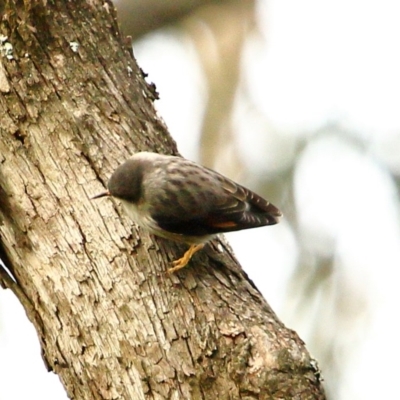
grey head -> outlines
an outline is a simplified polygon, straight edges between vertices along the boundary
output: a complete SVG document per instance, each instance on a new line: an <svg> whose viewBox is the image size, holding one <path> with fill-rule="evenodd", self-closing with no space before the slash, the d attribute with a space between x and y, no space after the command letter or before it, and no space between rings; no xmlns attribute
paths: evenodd
<svg viewBox="0 0 400 400"><path fill-rule="evenodd" d="M140 200L142 193L142 186L144 174L152 169L156 160L161 160L167 157L159 154L147 152L138 152L116 169L110 178L108 184L108 190L92 197L91 199L95 199L106 196L112 196L130 203L135 203Z"/></svg>

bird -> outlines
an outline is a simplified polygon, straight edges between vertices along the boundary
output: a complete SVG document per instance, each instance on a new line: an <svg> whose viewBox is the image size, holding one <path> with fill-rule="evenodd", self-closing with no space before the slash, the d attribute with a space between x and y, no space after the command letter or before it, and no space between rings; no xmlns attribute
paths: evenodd
<svg viewBox="0 0 400 400"><path fill-rule="evenodd" d="M217 235L223 233L277 224L283 215L278 208L254 192L213 170L181 157L142 151L135 154L119 166L110 177L107 185L108 189L90 198L96 199L106 196L111 196L119 200L131 220L152 234L178 242L185 243L190 246L183 256L172 263L173 267L168 269L167 273L174 273L187 265L194 254L203 248L205 244Z"/></svg>

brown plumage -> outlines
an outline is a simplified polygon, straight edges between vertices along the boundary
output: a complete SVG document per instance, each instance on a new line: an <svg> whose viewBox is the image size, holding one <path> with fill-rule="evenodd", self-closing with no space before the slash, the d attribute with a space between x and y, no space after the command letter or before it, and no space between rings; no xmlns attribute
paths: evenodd
<svg viewBox="0 0 400 400"><path fill-rule="evenodd" d="M219 233L228 232L276 224L282 215L276 207L255 193L214 171L182 158L141 151L118 167L109 180L108 190L92 198L110 195L120 199L128 215L139 225L156 235L192 245L181 259L174 262L174 267L168 270L173 272L185 266L196 251L203 247L206 242Z"/></svg>

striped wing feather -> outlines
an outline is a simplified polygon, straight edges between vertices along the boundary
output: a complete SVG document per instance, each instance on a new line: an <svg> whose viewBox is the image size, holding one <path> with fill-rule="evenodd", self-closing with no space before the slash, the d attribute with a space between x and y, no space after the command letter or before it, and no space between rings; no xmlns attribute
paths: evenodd
<svg viewBox="0 0 400 400"><path fill-rule="evenodd" d="M188 180L187 177L175 176L168 181L169 187L165 191L165 198L162 205L160 204L151 211L152 216L161 228L167 231L179 234L194 236L201 236L246 229L279 223L279 218L282 214L276 207L260 196L214 171L201 167L202 179L207 174L207 184L199 184L199 179ZM184 196L178 196L170 182L178 182L180 177L182 182L180 187L184 184ZM198 168L197 164L192 167Z"/></svg>

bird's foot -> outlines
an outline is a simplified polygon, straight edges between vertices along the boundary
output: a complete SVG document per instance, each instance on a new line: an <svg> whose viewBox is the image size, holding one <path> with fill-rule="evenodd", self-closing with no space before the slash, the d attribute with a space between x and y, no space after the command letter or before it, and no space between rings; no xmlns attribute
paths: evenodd
<svg viewBox="0 0 400 400"><path fill-rule="evenodd" d="M201 243L196 245L192 244L190 247L180 259L173 261L173 267L168 269L167 272L169 274L173 273L181 269L187 265L194 254L195 253L203 248L205 244Z"/></svg>

